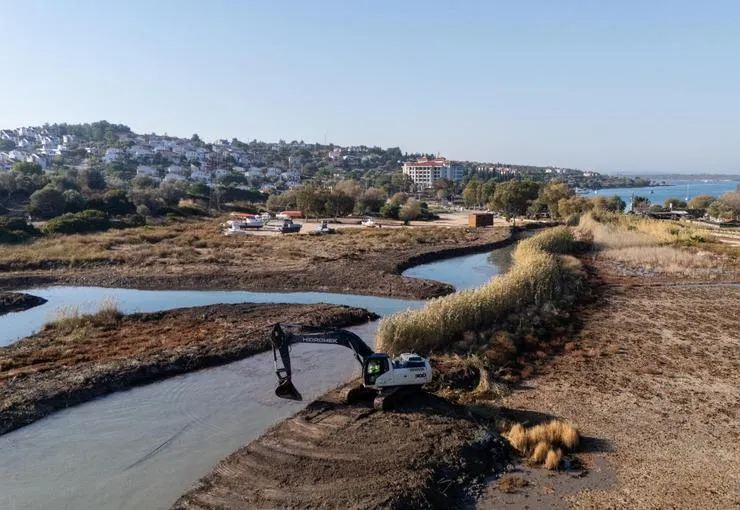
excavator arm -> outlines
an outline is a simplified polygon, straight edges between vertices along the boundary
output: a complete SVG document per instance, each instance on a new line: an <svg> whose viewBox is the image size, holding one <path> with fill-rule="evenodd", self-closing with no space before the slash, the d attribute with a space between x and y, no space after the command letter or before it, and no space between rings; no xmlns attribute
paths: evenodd
<svg viewBox="0 0 740 510"><path fill-rule="evenodd" d="M343 346L352 350L357 360L363 367L367 360L374 352L360 337L355 334L345 330L338 329L315 332L292 333L284 331L280 324L275 324L271 333L271 341L275 364L275 369L278 380L276 391L277 397L299 400L303 399L301 395L292 383L292 374L290 358L290 346L297 343L326 344Z"/></svg>

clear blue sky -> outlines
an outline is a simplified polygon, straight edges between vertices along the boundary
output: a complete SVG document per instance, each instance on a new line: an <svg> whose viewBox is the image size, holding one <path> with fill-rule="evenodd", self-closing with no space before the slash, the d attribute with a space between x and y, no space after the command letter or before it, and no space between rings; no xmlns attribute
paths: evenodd
<svg viewBox="0 0 740 510"><path fill-rule="evenodd" d="M401 147L404 151L438 152L454 159L561 165L605 171L740 171L740 1L695 1L412 1L150 0L146 1L4 0L0 20L2 83L0 90L0 127L100 120L129 124L136 131L188 136L196 132L206 139L224 138L319 141Z"/></svg>

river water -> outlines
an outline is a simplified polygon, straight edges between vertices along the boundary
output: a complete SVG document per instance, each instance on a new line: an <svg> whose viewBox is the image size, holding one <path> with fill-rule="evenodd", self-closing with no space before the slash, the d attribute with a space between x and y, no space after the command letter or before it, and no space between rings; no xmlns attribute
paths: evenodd
<svg viewBox="0 0 740 510"><path fill-rule="evenodd" d="M360 373L350 350L320 345L295 345L293 352L294 381L306 400L302 403L274 398L275 379L271 353L263 353L227 365L197 371L114 394L57 413L0 437L0 509L134 509L167 508L195 481L209 472L218 461L258 436L270 426L300 410L304 404ZM60 306L78 306L81 311L93 311L102 298L114 298L125 312L151 311L219 303L259 302L310 303L323 302L361 306L383 315L424 305L422 301L321 293L261 293L230 291L144 291L106 288L52 287L25 290L50 300L44 306L0 317L0 342L9 343L38 329ZM474 254L418 266L403 273L407 276L431 278L452 284L459 289L477 287L508 268L512 245L489 253ZM349 328L373 346L377 322Z"/></svg>
<svg viewBox="0 0 740 510"><path fill-rule="evenodd" d="M667 198L677 198L683 200L690 199L700 195L709 195L717 197L727 192L735 191L740 184L738 180L726 179L728 180L676 180L668 181L666 186L661 186L630 188L613 188L603 189L580 194L587 197L602 196L619 196L629 208L632 196L639 196L648 198L652 204L663 204Z"/></svg>

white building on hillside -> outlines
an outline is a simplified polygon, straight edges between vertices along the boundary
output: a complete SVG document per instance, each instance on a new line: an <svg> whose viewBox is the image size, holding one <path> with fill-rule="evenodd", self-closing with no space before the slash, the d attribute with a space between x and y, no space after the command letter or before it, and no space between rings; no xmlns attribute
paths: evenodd
<svg viewBox="0 0 740 510"><path fill-rule="evenodd" d="M159 180L159 172L154 168L150 166L140 165L137 166L136 175L141 176L149 177L155 180Z"/></svg>
<svg viewBox="0 0 740 510"><path fill-rule="evenodd" d="M425 188L431 188L434 182L443 178L455 181L462 180L463 174L461 167L452 166L447 158L438 158L432 159L427 159L423 158L413 162L405 162L403 165L403 174L409 176L415 184Z"/></svg>
<svg viewBox="0 0 740 510"><path fill-rule="evenodd" d="M105 163L109 163L123 158L124 154L123 150L119 148L108 148L105 153L103 159Z"/></svg>

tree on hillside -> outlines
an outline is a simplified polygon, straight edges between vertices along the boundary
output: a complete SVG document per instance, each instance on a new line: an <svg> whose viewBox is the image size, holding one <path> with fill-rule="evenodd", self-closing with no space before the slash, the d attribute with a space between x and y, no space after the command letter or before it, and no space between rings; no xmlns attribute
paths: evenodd
<svg viewBox="0 0 740 510"><path fill-rule="evenodd" d="M717 219L723 221L729 221L733 220L736 216L735 212L723 202L720 200L716 200L710 204L707 208L707 214L712 218Z"/></svg>
<svg viewBox="0 0 740 510"><path fill-rule="evenodd" d="M719 200L726 205L729 209L733 211L736 217L740 215L740 192L729 192L720 196Z"/></svg>
<svg viewBox="0 0 740 510"><path fill-rule="evenodd" d="M393 205L400 206L404 204L409 198L409 195L403 192L397 192L388 199L388 203Z"/></svg>
<svg viewBox="0 0 740 510"><path fill-rule="evenodd" d="M709 205L717 199L710 195L699 195L689 200L687 205L690 209L701 210L706 210Z"/></svg>
<svg viewBox="0 0 740 510"><path fill-rule="evenodd" d="M462 198L464 206L468 208L472 208L478 206L479 189L481 185L480 181L476 179L472 179L464 188L462 194Z"/></svg>
<svg viewBox="0 0 740 510"><path fill-rule="evenodd" d="M538 198L540 203L547 207L549 213L552 218L558 218L562 216L558 209L560 200L569 198L575 195L574 190L570 188L567 183L560 181L551 181L541 188Z"/></svg>
<svg viewBox="0 0 740 510"><path fill-rule="evenodd" d="M594 208L594 202L584 197L576 196L571 196L566 198L561 198L557 206L558 213L561 218L567 218L572 215L579 214L589 211Z"/></svg>
<svg viewBox="0 0 740 510"><path fill-rule="evenodd" d="M78 191L73 189L69 189L63 192L64 202L65 200L64 212L69 212L73 213L85 209L86 201L83 195Z"/></svg>
<svg viewBox="0 0 740 510"><path fill-rule="evenodd" d="M685 209L687 206L687 202L679 198L666 198L663 205L667 209Z"/></svg>
<svg viewBox="0 0 740 510"><path fill-rule="evenodd" d="M123 190L115 189L106 192L102 196L104 211L111 215L123 215L133 213L135 210L135 206L128 198L126 194Z"/></svg>
<svg viewBox="0 0 740 510"><path fill-rule="evenodd" d="M65 208L65 199L61 191L51 187L46 187L31 194L28 210L31 215L44 219L48 219L59 215L63 213Z"/></svg>
<svg viewBox="0 0 740 510"><path fill-rule="evenodd" d="M105 176L99 169L84 169L78 172L77 179L79 186L84 189L93 190L104 190L107 186Z"/></svg>
<svg viewBox="0 0 740 510"><path fill-rule="evenodd" d="M415 199L409 199L404 205L400 207L398 217L406 224L410 221L416 219L421 215L422 211L421 202Z"/></svg>
<svg viewBox="0 0 740 510"><path fill-rule="evenodd" d="M354 198L336 189L326 197L325 210L327 214L334 217L345 216L349 214L353 211L355 204Z"/></svg>
<svg viewBox="0 0 740 510"><path fill-rule="evenodd" d="M622 212L626 206L625 202L617 195L610 196L612 197L599 196L592 198L591 201L594 209L601 211L608 212Z"/></svg>
<svg viewBox="0 0 740 510"><path fill-rule="evenodd" d="M366 190L356 202L355 211L359 214L377 213L385 202L386 197L383 191L372 187Z"/></svg>
<svg viewBox="0 0 740 510"><path fill-rule="evenodd" d="M327 194L326 190L320 189L313 185L309 184L301 187L296 191L296 200L298 209L302 211L306 217L318 217L324 214L325 210L325 205L327 201Z"/></svg>
<svg viewBox="0 0 740 510"><path fill-rule="evenodd" d="M650 206L650 200L646 197L639 196L635 196L632 200L633 211L637 213L646 213Z"/></svg>
<svg viewBox="0 0 740 510"><path fill-rule="evenodd" d="M0 151L10 151L16 148L16 145L14 141L10 140L0 139Z"/></svg>
<svg viewBox="0 0 740 510"><path fill-rule="evenodd" d="M536 200L539 193L539 186L536 182L530 181L509 180L496 186L493 198L489 204L492 209L508 218L524 215L534 200Z"/></svg>
<svg viewBox="0 0 740 510"><path fill-rule="evenodd" d="M334 190L341 192L346 195L356 200L361 196L362 192L361 186L359 182L355 180L351 179L339 181L334 187Z"/></svg>
<svg viewBox="0 0 740 510"><path fill-rule="evenodd" d="M40 164L36 163L26 162L19 162L15 163L11 169L11 171L30 176L35 175L40 175L43 173L43 169Z"/></svg>

